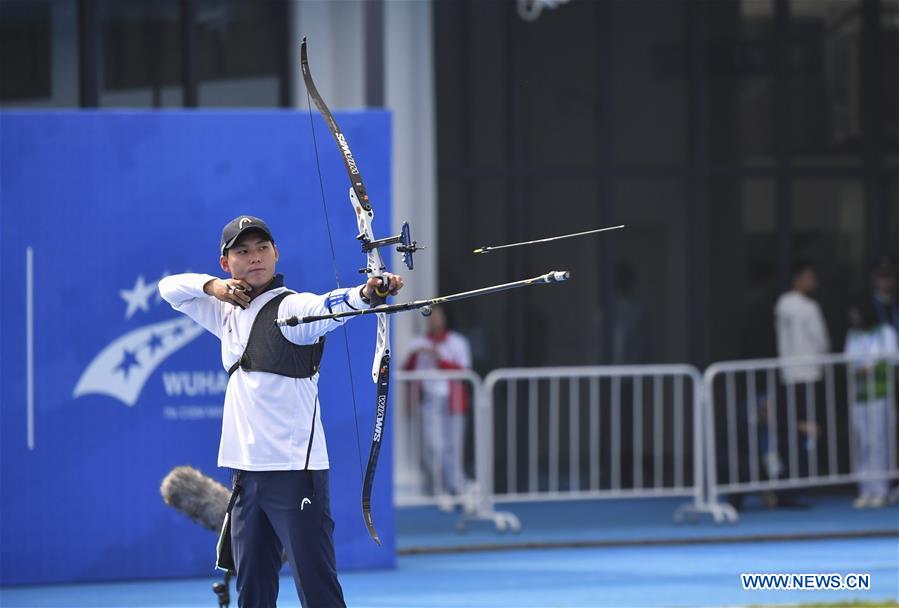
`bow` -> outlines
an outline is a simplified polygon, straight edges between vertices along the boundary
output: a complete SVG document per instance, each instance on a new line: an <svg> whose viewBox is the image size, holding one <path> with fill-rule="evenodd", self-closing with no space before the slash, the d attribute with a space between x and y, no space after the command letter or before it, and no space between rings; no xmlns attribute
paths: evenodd
<svg viewBox="0 0 899 608"><path fill-rule="evenodd" d="M371 513L371 493L386 420L389 383L389 369L390 355L388 314L411 310L420 310L426 317L433 305L529 286L562 282L569 278L568 271L554 271L532 278L429 299L390 305L386 304L387 286L384 276L387 271L379 249L396 244L396 250L402 253L406 268L413 269L413 253L420 248L411 238L409 225L403 222L400 234L382 239L375 239L372 232L373 210L360 171L347 141L331 112L321 97L313 80L308 64L306 40L304 36L301 46L301 66L307 93L325 121L339 149L350 181L349 198L355 212L359 231L357 237L366 256L366 267L360 270L370 278L380 278L382 290L376 289L369 309L309 317L293 317L275 320L279 326L371 314L377 315L376 345L371 374L372 380L377 386L375 423L367 466L363 477L362 500L363 517L370 536L380 546L380 540L374 526ZM331 234L322 186L322 197L329 238ZM337 283L339 286L333 242L331 248ZM318 151L313 127L312 133L318 165ZM344 332L349 363L349 348L344 327ZM353 395L354 418L356 413L355 400ZM350 384L352 389L352 372L350 368ZM321 173L319 165L319 179L321 185Z"/></svg>
<svg viewBox="0 0 899 608"><path fill-rule="evenodd" d="M404 222L400 235L375 240L372 230L374 214L361 174L349 145L339 126L318 91L311 74L308 63L306 40L304 36L301 46L301 67L307 93L324 119L340 151L350 182L349 197L356 215L359 233L357 237L366 256L366 266L362 271L370 278L381 278L382 289L376 289L371 305L384 305L388 294L385 276L387 269L379 250L383 246L397 245L396 249L403 254L405 265L411 270L413 266L413 253L418 249L416 241L412 241L408 224ZM365 524L372 539L380 546L380 540L373 523L371 512L371 492L377 466L386 419L389 382L390 345L389 340L389 324L386 314L377 314L377 334L371 376L377 387L375 423L368 461L363 480L362 495L362 508ZM316 161L318 164L318 154L316 145ZM332 243L332 261L334 256Z"/></svg>

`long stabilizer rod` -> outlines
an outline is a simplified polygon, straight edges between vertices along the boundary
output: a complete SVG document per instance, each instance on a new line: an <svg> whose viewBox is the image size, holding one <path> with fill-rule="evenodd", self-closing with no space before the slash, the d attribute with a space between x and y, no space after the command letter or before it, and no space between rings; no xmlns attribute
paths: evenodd
<svg viewBox="0 0 899 608"><path fill-rule="evenodd" d="M384 313L389 314L412 310L421 309L450 302L533 285L556 283L568 280L570 276L569 271L552 271L543 275L514 282L486 287L474 290L428 299L395 304L385 304L369 308L330 314L300 317L296 316L284 318L279 318L275 321L278 326L293 326L303 323L309 323L324 320L337 319L364 315Z"/></svg>
<svg viewBox="0 0 899 608"><path fill-rule="evenodd" d="M516 243L494 246L486 246L475 249L472 253L479 254L488 253L495 250L520 246L543 243L558 240L593 234L624 228L624 225L617 225L598 229L563 235L528 241Z"/></svg>

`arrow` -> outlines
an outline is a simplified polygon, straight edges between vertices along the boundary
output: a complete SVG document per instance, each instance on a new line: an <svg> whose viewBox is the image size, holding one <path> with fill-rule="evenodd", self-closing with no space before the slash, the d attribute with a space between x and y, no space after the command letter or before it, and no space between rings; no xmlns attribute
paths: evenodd
<svg viewBox="0 0 899 608"><path fill-rule="evenodd" d="M479 254L488 253L495 250L514 247L541 243L570 238L614 230L620 229L626 227L623 225L608 227L581 232L522 242L495 246L486 246L475 249L472 253Z"/></svg>

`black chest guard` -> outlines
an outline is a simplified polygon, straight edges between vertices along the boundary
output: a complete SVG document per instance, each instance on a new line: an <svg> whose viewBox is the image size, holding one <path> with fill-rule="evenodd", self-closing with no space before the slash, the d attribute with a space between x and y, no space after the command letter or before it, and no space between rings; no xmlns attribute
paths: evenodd
<svg viewBox="0 0 899 608"><path fill-rule="evenodd" d="M241 357L228 371L229 377L239 368L245 371L261 371L293 378L310 378L318 372L324 348L324 336L312 345L297 345L286 339L275 322L281 300L295 292L285 291L265 304L255 318L245 350Z"/></svg>

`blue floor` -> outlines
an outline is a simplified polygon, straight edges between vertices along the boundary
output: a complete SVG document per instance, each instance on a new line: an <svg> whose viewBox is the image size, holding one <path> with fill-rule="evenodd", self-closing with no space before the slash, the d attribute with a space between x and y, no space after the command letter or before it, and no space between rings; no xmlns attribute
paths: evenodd
<svg viewBox="0 0 899 608"><path fill-rule="evenodd" d="M503 544L511 548L524 543L564 544L574 542L640 542L713 539L745 539L760 536L837 534L892 531L899 535L899 507L859 510L850 508L851 496L818 496L805 499L812 509L764 509L756 497L748 497L736 524L715 524L710 515L703 515L696 523L675 525L671 518L678 506L687 503L685 499L579 501L519 504L497 504L496 509L510 512L519 517L523 529L518 533L498 534L492 524L481 522L469 525L462 534L455 530L459 515L442 513L432 508L403 509L397 521L398 547L402 553L423 549Z"/></svg>
<svg viewBox="0 0 899 608"><path fill-rule="evenodd" d="M347 573L340 575L349 607L419 608L434 607L492 608L521 607L736 606L834 601L899 599L899 509L853 511L845 498L816 499L810 511L746 509L737 525L715 525L707 517L692 526L671 524L672 509L682 501L638 501L547 503L504 507L522 517L523 531L518 534L499 535L489 526L479 525L461 535L454 530L456 518L431 509L403 510L398 515L399 544L402 549L508 543L506 550L400 556L397 570ZM8 588L0 589L0 607L50 606L71 608L94 607L216 607L211 578L127 583ZM746 573L870 573L871 591L766 592L742 590L739 574ZM740 536L830 532L837 533L892 531L893 536L830 540L738 542ZM551 543L614 540L635 541L682 539L678 545L586 548L514 549L521 542ZM291 578L282 578L282 606L299 606ZM697 544L699 539L730 540L721 544Z"/></svg>
<svg viewBox="0 0 899 608"><path fill-rule="evenodd" d="M877 539L609 548L601 549L537 550L401 557L398 570L344 574L341 578L349 607L391 608L458 607L473 608L542 607L713 606L738 606L754 604L791 604L816 601L881 600L899 598L897 587L899 542L896 538ZM31 606L78 607L200 607L216 605L208 579L159 582L4 589L0 594L0 605L11 608ZM862 572L871 574L871 591L783 592L743 591L739 577L740 572ZM282 606L299 606L291 579L282 577Z"/></svg>

